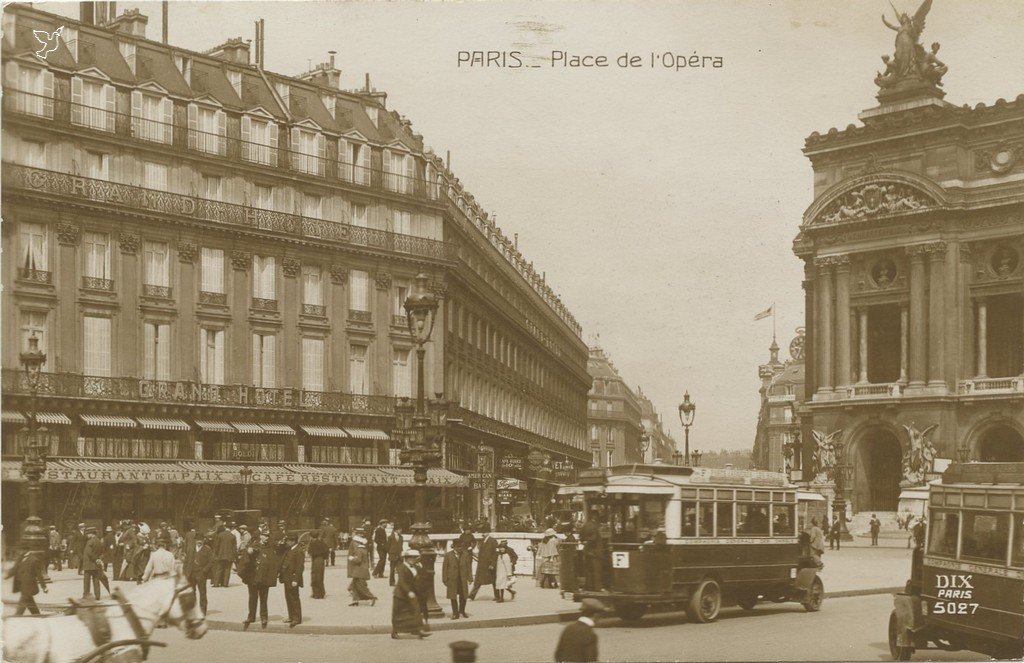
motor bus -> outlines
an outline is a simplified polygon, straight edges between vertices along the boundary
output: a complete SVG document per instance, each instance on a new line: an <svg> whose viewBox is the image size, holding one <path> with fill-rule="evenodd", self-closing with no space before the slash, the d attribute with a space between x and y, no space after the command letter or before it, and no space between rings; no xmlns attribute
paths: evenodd
<svg viewBox="0 0 1024 663"><path fill-rule="evenodd" d="M952 463L939 478L929 484L927 525L912 556L911 575L904 592L895 595L887 636L893 659L908 661L917 649L970 650L998 658L1019 658L1024 656L1024 476L1024 463L970 463Z"/></svg>
<svg viewBox="0 0 1024 663"><path fill-rule="evenodd" d="M561 583L563 592L571 592L575 601L593 597L612 607L620 618L631 621L640 619L650 608L685 609L692 622L715 621L723 605L738 605L750 611L760 601L801 602L807 611L819 611L825 591L805 537L802 546L797 525L797 491L782 474L753 470L701 468L655 464L618 466L581 472L578 484L561 488L560 494L581 496L587 518L597 524L598 537L593 525L583 526L578 542L562 543Z"/></svg>

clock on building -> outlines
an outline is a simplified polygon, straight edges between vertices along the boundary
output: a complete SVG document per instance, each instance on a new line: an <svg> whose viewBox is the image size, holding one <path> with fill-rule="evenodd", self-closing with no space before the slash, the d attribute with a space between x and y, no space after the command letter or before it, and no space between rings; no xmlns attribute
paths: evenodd
<svg viewBox="0 0 1024 663"><path fill-rule="evenodd" d="M799 361L804 359L805 336L803 327L796 328L797 335L791 342L789 346L790 355L793 360Z"/></svg>

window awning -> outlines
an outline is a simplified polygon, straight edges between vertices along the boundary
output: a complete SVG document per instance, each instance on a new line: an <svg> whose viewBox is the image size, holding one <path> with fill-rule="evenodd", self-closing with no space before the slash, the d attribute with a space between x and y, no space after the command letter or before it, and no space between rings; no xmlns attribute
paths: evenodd
<svg viewBox="0 0 1024 663"><path fill-rule="evenodd" d="M211 432L227 432L231 433L235 432L235 428L228 422L210 421L200 421L198 420L194 422L202 431Z"/></svg>
<svg viewBox="0 0 1024 663"><path fill-rule="evenodd" d="M176 419L171 419L151 418L137 417L137 420L142 427L146 429L163 430L187 431L192 428L184 421Z"/></svg>
<svg viewBox="0 0 1024 663"><path fill-rule="evenodd" d="M372 429L345 427L345 430L350 437L358 439L378 441L390 441L391 437L384 431L379 429Z"/></svg>
<svg viewBox="0 0 1024 663"><path fill-rule="evenodd" d="M291 427L287 425L277 424L260 424L264 432L269 434L273 434L296 435L296 431Z"/></svg>
<svg viewBox="0 0 1024 663"><path fill-rule="evenodd" d="M259 424L246 422L231 422L231 424L237 432L248 434L262 434L266 431Z"/></svg>
<svg viewBox="0 0 1024 663"><path fill-rule="evenodd" d="M97 415L81 414L80 416L84 424L91 426L104 427L137 427L137 423L131 418L122 416L104 415Z"/></svg>
<svg viewBox="0 0 1024 663"><path fill-rule="evenodd" d="M61 413L39 412L36 415L37 422L41 424L52 425L72 425L71 419L66 415Z"/></svg>
<svg viewBox="0 0 1024 663"><path fill-rule="evenodd" d="M0 414L0 422L11 424L23 424L27 423L27 419L22 413L15 411L3 411Z"/></svg>
<svg viewBox="0 0 1024 663"><path fill-rule="evenodd" d="M329 426L300 426L301 429L310 436L337 438L348 438L349 436L347 432L341 428Z"/></svg>

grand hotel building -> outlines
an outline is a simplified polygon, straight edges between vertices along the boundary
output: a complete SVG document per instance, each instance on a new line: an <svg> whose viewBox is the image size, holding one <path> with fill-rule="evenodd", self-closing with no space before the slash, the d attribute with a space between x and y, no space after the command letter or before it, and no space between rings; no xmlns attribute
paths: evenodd
<svg viewBox="0 0 1024 663"><path fill-rule="evenodd" d="M250 506L302 526L332 515L344 525L364 517L410 517L412 471L399 465L393 434L395 400L413 395L417 362L401 306L416 274L425 273L442 304L426 357L427 390L449 401L443 467L429 471L429 508L435 523L491 513L499 467L543 509L557 485L591 462L585 432L590 381L580 327L556 295L403 117L386 108L386 94L369 87L343 92L333 60L295 78L263 70L261 45L233 39L203 54L145 39L146 17L133 10L99 25L88 2L79 22L19 4L5 7L3 53L3 339L3 384L3 524L12 533L26 513L21 465L27 413L35 411L49 441L42 516L46 522L106 522L118 518L203 520L217 508ZM48 355L34 402L18 361L32 333ZM58 48L41 59L32 30L53 31L64 25ZM244 486L242 468L253 470Z"/></svg>

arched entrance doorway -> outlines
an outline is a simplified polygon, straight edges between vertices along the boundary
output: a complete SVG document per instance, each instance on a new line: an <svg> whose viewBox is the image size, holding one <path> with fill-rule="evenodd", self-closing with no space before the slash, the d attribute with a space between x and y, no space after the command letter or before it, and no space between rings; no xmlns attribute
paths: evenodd
<svg viewBox="0 0 1024 663"><path fill-rule="evenodd" d="M978 460L985 462L1024 462L1024 436L1007 424L1000 424L986 431L980 438L978 444Z"/></svg>
<svg viewBox="0 0 1024 663"><path fill-rule="evenodd" d="M882 511L889 512L897 510L902 474L902 459L900 443L893 432L883 428L875 428L865 433L858 444L854 492L855 498L855 510L860 511Z"/></svg>

